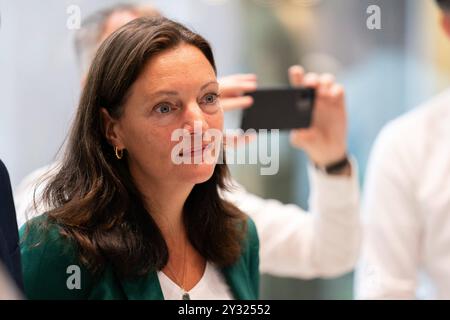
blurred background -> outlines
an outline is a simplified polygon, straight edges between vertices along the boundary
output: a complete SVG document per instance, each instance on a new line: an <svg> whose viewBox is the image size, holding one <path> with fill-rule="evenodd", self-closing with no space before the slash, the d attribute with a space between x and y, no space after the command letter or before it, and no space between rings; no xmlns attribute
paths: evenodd
<svg viewBox="0 0 450 320"><path fill-rule="evenodd" d="M288 83L287 70L290 65L301 64L309 71L334 73L346 88L350 125L348 138L350 151L359 162L361 186L364 187L364 173L372 144L381 127L390 120L414 107L450 85L450 45L439 29L438 11L433 1L423 0L167 0L144 1L84 0L47 0L43 1L21 0L12 1L0 0L0 157L9 169L14 189L32 170L52 162L65 139L79 98L81 70L76 62L73 43L74 30L67 28L68 8L73 5L79 6L82 19L96 10L118 3L153 4L167 17L180 21L206 37L213 46L220 76L246 72L257 73L260 86L283 85ZM231 169L235 178L250 191L263 197L278 199L286 203L296 203L307 210L308 206L307 158L301 152L290 147L287 134L281 134L279 174L272 176L261 176L258 165L233 165ZM263 276L261 299L349 299L353 297L352 274L336 279L303 281ZM369 30L365 24L370 14L365 11L371 5L378 5L381 10L381 30ZM226 128L239 128L240 111L226 114Z"/></svg>

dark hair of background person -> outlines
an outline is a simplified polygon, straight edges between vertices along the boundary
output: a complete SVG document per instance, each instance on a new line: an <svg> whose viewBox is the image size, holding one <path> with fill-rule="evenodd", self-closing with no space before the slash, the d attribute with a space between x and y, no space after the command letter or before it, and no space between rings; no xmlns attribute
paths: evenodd
<svg viewBox="0 0 450 320"><path fill-rule="evenodd" d="M101 116L101 107L106 108L112 118L119 119L131 87L153 56L183 44L192 45L200 50L216 70L212 49L207 41L199 35L192 32L182 25L162 17L156 18L145 17L133 20L109 36L101 45L90 68L75 119L70 132L63 160L56 172L49 180L42 200L50 209L47 221L43 226L46 230L53 222L60 226L61 234L77 244L81 262L96 275L110 263L120 277L141 276L152 270L161 270L168 262L168 247L157 225L145 208L141 195L134 184L128 168L126 151L122 160L116 159L113 148L106 139ZM194 247L205 259L222 267L232 265L241 255L241 243L247 228L246 217L240 210L220 197L220 191L228 188L229 171L225 163L216 165L212 177L206 182L195 185L184 205L184 221L189 239Z"/></svg>
<svg viewBox="0 0 450 320"><path fill-rule="evenodd" d="M450 13L450 0L436 0L437 3L442 10L448 12L446 13Z"/></svg>
<svg viewBox="0 0 450 320"><path fill-rule="evenodd" d="M90 65L100 44L109 18L116 13L127 12L133 13L138 17L162 17L161 13L154 7L150 5L135 4L128 4L119 3L94 12L86 17L81 24L81 28L75 31L74 44L77 60L83 74L87 73Z"/></svg>

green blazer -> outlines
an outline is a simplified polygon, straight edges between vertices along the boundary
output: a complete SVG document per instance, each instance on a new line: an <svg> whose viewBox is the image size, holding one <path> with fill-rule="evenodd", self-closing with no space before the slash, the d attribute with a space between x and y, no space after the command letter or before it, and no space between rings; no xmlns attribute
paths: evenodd
<svg viewBox="0 0 450 320"><path fill-rule="evenodd" d="M156 271L152 272L143 277L131 280L119 279L110 265L103 273L94 280L92 274L78 261L76 246L73 242L61 236L59 231L60 227L54 224L50 225L46 233L40 226L48 218L44 215L32 220L20 230L22 267L24 282L25 294L28 299L135 299L141 300L148 299L160 300L164 299ZM233 294L236 299L257 299L259 294L259 242L254 222L248 217L248 230L247 235L242 245L242 254L235 264L221 270ZM74 280L74 274L80 274L79 288L73 286L78 283Z"/></svg>

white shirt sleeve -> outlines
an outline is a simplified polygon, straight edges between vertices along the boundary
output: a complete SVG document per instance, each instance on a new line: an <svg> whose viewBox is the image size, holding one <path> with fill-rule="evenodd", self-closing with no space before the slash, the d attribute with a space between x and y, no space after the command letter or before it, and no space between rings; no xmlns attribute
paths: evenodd
<svg viewBox="0 0 450 320"><path fill-rule="evenodd" d="M358 299L409 299L415 297L417 277L417 268L419 264L419 245L421 229L421 225L415 203L415 177L420 173L414 174L419 169L414 159L414 153L409 149L406 137L394 123L383 130L374 146L369 163L365 188L364 201L362 210L364 237L361 261L359 262L356 274L355 294ZM406 130L405 134L410 135L412 131Z"/></svg>
<svg viewBox="0 0 450 320"><path fill-rule="evenodd" d="M309 213L302 210L299 206L291 204L284 204L276 200L266 200L249 193L240 185L236 191L225 193L225 198L236 205L253 219L256 225L260 241L260 272L278 276L303 278L307 279L319 277L336 277L352 270L357 259L360 244L359 199L359 191L356 162L352 160L352 177L342 177L326 175L310 167L309 172L311 187L310 205L311 209Z"/></svg>

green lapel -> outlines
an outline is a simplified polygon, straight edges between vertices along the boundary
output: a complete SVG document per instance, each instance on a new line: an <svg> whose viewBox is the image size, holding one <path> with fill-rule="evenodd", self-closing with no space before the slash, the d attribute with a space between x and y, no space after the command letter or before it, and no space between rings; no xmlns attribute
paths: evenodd
<svg viewBox="0 0 450 320"><path fill-rule="evenodd" d="M245 266L242 256L236 263L229 267L224 268L222 271L225 277L226 281L230 288L236 300L252 300L257 299L257 297L251 288L253 288L248 270Z"/></svg>
<svg viewBox="0 0 450 320"><path fill-rule="evenodd" d="M164 300L164 298L158 277L156 272L152 271L146 276L137 278L132 280L122 280L121 282L123 290L129 300Z"/></svg>

